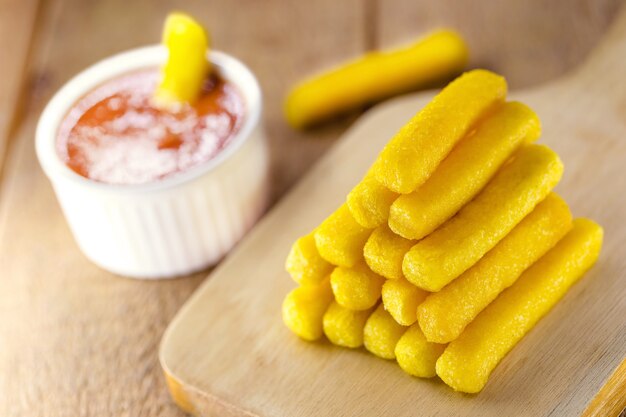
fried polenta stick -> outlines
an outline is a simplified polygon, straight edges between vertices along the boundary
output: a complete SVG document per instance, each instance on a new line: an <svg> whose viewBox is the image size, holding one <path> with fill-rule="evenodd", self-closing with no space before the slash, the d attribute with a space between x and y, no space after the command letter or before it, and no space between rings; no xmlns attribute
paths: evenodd
<svg viewBox="0 0 626 417"><path fill-rule="evenodd" d="M328 308L323 318L323 330L330 342L336 345L351 348L356 348L362 346L363 340L364 327L367 320L373 311L373 307L369 309L357 311L348 309L333 301Z"/></svg>
<svg viewBox="0 0 626 417"><path fill-rule="evenodd" d="M420 328L417 322L404 333L397 343L395 349L395 354L397 362L404 371L411 375L424 378L434 377L436 374L436 362L447 346L443 344L434 343L427 341Z"/></svg>
<svg viewBox="0 0 626 417"><path fill-rule="evenodd" d="M345 203L333 213L326 219L321 224L314 233L314 237L317 248L322 258L334 265L347 267L351 267L363 258L363 248L372 230L360 226L353 218Z"/></svg>
<svg viewBox="0 0 626 417"><path fill-rule="evenodd" d="M175 108L183 103L193 103L202 91L202 86L211 68L210 63L207 59L207 52L209 45L208 35L204 28L190 16L183 13L175 12L168 15L163 28L163 43L168 49L168 58L161 70L162 74L161 80L155 92L155 101L159 106L167 108Z"/></svg>
<svg viewBox="0 0 626 417"><path fill-rule="evenodd" d="M352 62L343 65L331 71L303 82L290 92L285 103L285 114L290 125L296 128L308 127L331 117L385 98L414 89L424 87L434 82L454 75L461 71L467 62L467 48L462 38L455 31L443 30L431 34L408 47L391 51L371 52Z"/></svg>
<svg viewBox="0 0 626 417"><path fill-rule="evenodd" d="M293 290L285 297L282 307L282 313L283 321L291 331L303 339L310 341L318 340L323 335L323 317L332 300L332 294L329 279L326 279L318 285L302 286Z"/></svg>
<svg viewBox="0 0 626 417"><path fill-rule="evenodd" d="M394 201L398 196L398 194L388 189L376 179L371 168L361 182L354 187L352 191L348 194L346 202L355 220L362 226L368 228L374 228L386 223L389 216L390 207Z"/></svg>
<svg viewBox="0 0 626 417"><path fill-rule="evenodd" d="M333 293L337 302L344 307L353 310L365 310L374 306L379 299L381 295L382 286L385 279L372 271L362 261L351 268L341 267L335 268L331 274L330 280Z"/></svg>
<svg viewBox="0 0 626 417"><path fill-rule="evenodd" d="M380 275L388 279L402 279L404 276L402 270L402 263L405 255L415 242L404 238L394 233L384 224L373 230L364 247L364 254L365 260L370 269Z"/></svg>
<svg viewBox="0 0 626 417"><path fill-rule="evenodd" d="M440 163L448 154L459 140L465 136L477 122L497 105L502 103L506 95L507 87L505 78L485 70L473 70L458 77L446 87L402 128L395 135L381 152L373 166L373 170L379 182L392 191L403 194L411 193L427 180Z"/></svg>
<svg viewBox="0 0 626 417"><path fill-rule="evenodd" d="M570 232L535 264L523 273L516 283L504 292L475 319L456 340L450 343L436 363L436 372L444 382L455 390L475 394L483 389L492 371L505 356L564 295L596 261L602 245L603 231L601 227L588 219L576 219Z"/></svg>
<svg viewBox="0 0 626 417"><path fill-rule="evenodd" d="M513 284L518 277L557 243L572 228L572 216L566 203L557 194L551 193L504 238L475 265L440 291L429 295L418 308L419 324L427 339L432 342L447 343L457 338L468 324L504 290Z"/></svg>
<svg viewBox="0 0 626 417"><path fill-rule="evenodd" d="M514 227L544 199L561 178L563 166L557 154L545 146L530 145L522 148L515 155L512 161L503 167L476 198L461 209L458 214L432 233L413 246L405 256L403 263L403 273L408 280L419 287L431 292L438 291L476 263L481 257L491 249Z"/></svg>
<svg viewBox="0 0 626 417"><path fill-rule="evenodd" d="M386 310L385 312L384 306L380 304L367 320L364 329L364 345L367 350L377 356L384 359L395 359L395 350L396 344L407 328L397 323Z"/></svg>
<svg viewBox="0 0 626 417"><path fill-rule="evenodd" d="M418 307L429 294L429 293L417 287L406 280L406 279L402 278L397 280L388 280L383 284L382 291L382 299L384 307L397 322L404 326L409 326L415 323L418 318L417 312Z"/></svg>
<svg viewBox="0 0 626 417"><path fill-rule="evenodd" d="M392 204L389 213L389 226L396 233L408 239L420 240L429 234L451 217L480 192L500 167L522 143L534 142L540 135L540 122L537 116L530 108L519 102L508 102L499 107L485 120L478 125L475 132L462 139L441 163L426 182L410 194L399 196Z"/></svg>
<svg viewBox="0 0 626 417"><path fill-rule="evenodd" d="M312 233L298 239L293 245L289 254L286 260L285 267L287 271L294 280L301 285L319 285L331 272L334 267L321 257L316 247L314 238Z"/></svg>

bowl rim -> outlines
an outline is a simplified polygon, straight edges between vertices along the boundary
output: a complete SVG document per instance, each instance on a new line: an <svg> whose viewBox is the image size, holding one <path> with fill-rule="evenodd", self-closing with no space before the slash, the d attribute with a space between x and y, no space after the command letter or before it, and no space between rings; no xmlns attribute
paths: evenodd
<svg viewBox="0 0 626 417"><path fill-rule="evenodd" d="M262 111L262 93L257 79L247 66L237 59L223 52L213 50L207 51L207 58L224 79L234 84L243 96L246 105L244 121L240 128L223 149L207 161L165 178L140 184L111 184L97 181L81 176L68 167L58 154L56 147L58 131L62 122L71 108L86 94L103 83L123 74L142 69L156 67L165 62L168 50L162 45L156 44L128 50L103 59L80 72L63 85L48 102L39 119L35 132L36 153L43 170L53 183L61 179L83 188L110 193L123 194L143 194L156 192L182 186L214 171L237 152L240 147L249 139L260 122Z"/></svg>

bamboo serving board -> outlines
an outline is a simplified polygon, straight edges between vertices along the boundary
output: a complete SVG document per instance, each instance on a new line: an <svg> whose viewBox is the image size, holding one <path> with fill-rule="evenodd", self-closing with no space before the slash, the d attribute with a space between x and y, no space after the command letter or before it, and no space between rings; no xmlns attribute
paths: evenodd
<svg viewBox="0 0 626 417"><path fill-rule="evenodd" d="M626 83L626 9L622 11L610 33L584 66L559 81L528 91L513 93L510 97L528 103L542 118L544 132L540 141L557 151L565 164L565 175L557 189L570 205L575 217L590 217L605 227L605 244L599 262L497 367L483 392L473 396L456 393L437 379L417 379L404 374L395 362L378 359L362 350L351 350L335 347L326 342L306 343L290 333L281 320L281 302L286 293L295 286L282 267L292 241L311 230L343 201L347 193L363 174L388 139L432 97L432 93L407 96L380 105L363 116L327 156L262 221L192 297L173 320L162 341L160 357L173 398L183 409L201 416L571 416L617 416L626 404L626 297Z"/></svg>

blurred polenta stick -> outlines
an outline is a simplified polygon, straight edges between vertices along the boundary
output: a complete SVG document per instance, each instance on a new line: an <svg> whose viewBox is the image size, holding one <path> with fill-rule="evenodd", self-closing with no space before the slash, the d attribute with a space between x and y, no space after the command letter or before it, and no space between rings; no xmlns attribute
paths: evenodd
<svg viewBox="0 0 626 417"><path fill-rule="evenodd" d="M404 48L390 51L371 52L354 61L342 65L332 70L303 82L291 90L285 101L285 113L288 123L295 128L307 127L329 118L400 93L429 86L433 83L456 75L465 67L468 57L468 51L465 42L455 31L441 30L428 35L414 44Z"/></svg>

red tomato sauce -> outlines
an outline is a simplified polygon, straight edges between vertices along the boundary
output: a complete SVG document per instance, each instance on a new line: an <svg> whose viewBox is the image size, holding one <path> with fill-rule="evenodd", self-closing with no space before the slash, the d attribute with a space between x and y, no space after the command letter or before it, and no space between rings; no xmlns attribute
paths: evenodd
<svg viewBox="0 0 626 417"><path fill-rule="evenodd" d="M159 71L154 69L130 73L106 82L83 97L73 106L61 124L57 140L57 151L64 162L79 175L97 181L112 184L141 184L159 180L203 163L211 159L223 149L238 130L243 120L245 109L243 98L232 84L215 75L209 77L198 100L193 105L182 104L173 110L157 108L153 102L153 94L159 80Z"/></svg>

